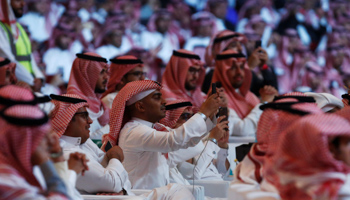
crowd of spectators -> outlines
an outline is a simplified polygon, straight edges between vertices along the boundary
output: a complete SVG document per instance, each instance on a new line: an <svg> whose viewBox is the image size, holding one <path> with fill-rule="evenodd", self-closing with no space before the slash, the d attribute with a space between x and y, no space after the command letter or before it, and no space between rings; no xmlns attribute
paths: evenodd
<svg viewBox="0 0 350 200"><path fill-rule="evenodd" d="M25 28L31 39L34 58L38 65L46 76L46 82L62 88L55 93L65 93L65 86L68 82L71 68L76 53L87 52L94 52L108 59L127 54L135 55L144 61L148 79L161 80L162 74L169 60L173 50L184 49L192 51L200 56L201 60L206 62L207 69L213 66L211 59L208 59L208 49L212 48L214 39L217 34L226 29L245 35L247 39L243 42L242 52L249 57L253 52L257 41L261 41L261 47L266 50L268 56L267 63L273 70L278 79L278 89L280 94L292 91L310 92L309 91L331 93L338 97L347 90L343 88L350 85L350 42L347 36L350 20L349 3L345 0L336 0L332 1L322 0L299 1L247 0L173 0L169 1L153 0L46 0L35 1L31 0L26 0L25 13L18 20ZM259 70L256 66L251 69L259 76Z"/></svg>

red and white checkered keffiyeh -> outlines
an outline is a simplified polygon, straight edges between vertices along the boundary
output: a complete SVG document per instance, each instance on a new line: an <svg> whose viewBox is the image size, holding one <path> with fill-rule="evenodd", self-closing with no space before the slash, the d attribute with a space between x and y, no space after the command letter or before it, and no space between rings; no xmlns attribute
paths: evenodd
<svg viewBox="0 0 350 200"><path fill-rule="evenodd" d="M30 184L39 188L42 188L33 174L33 166L31 163L31 156L45 135L49 132L50 128L49 122L42 125L34 126L24 126L13 124L8 122L1 116L0 125L0 173L5 173L12 174L15 176L21 176ZM3 114L8 117L18 118L19 122L22 119L41 119L45 117L45 113L36 106L26 105L15 105L6 109ZM2 186L0 188L0 193L5 194L3 193L9 192L8 187ZM16 194L12 194L11 199L21 195L20 193Z"/></svg>
<svg viewBox="0 0 350 200"><path fill-rule="evenodd" d="M16 25L16 18L14 14L13 10L11 6L11 0L2 0L0 6L0 20L1 22L10 26L13 36L16 39L18 39L19 35L19 30Z"/></svg>
<svg viewBox="0 0 350 200"><path fill-rule="evenodd" d="M79 108L85 107L89 107L87 102L76 103L72 103L60 101L52 99L52 101L51 101L55 106L55 107L50 114L52 126L53 131L60 137L63 135L70 122L75 114ZM74 98L78 99L82 99L81 97L75 94L65 94L61 96Z"/></svg>
<svg viewBox="0 0 350 200"><path fill-rule="evenodd" d="M98 119L101 125L103 126L107 124L109 120L109 108L100 100L101 94L96 94L95 91L96 84L98 80L100 73L103 69L108 69L108 63L91 60L80 58L76 58L73 63L70 77L67 90L67 94L77 94L82 98L88 101L89 107L94 113L98 113L103 106L104 111L103 115ZM101 58L103 58L97 54L93 53L83 53L86 55Z"/></svg>
<svg viewBox="0 0 350 200"><path fill-rule="evenodd" d="M104 150L108 140L113 146L118 144L119 135L120 131L126 122L127 123L131 118L124 113L127 101L137 94L141 92L153 89L161 89L161 85L155 81L149 80L142 80L140 81L134 81L127 84L121 89L115 98L113 102L111 111L110 116L110 130L109 134L103 136L103 146L100 148Z"/></svg>
<svg viewBox="0 0 350 200"><path fill-rule="evenodd" d="M166 116L162 119L159 121L162 125L163 124L168 127L173 128L175 127L176 123L182 114L185 109L193 107L191 106L183 106L185 107L175 108L177 109L167 110L166 112ZM186 102L188 101L184 100L174 100L176 101L172 101L168 103L166 104L169 105Z"/></svg>
<svg viewBox="0 0 350 200"><path fill-rule="evenodd" d="M10 78L9 76L10 82L11 84L15 84L17 81L17 79L15 75L16 64L14 63L12 63L7 59L0 57L0 86L1 86L5 85L6 73L8 69L10 73Z"/></svg>
<svg viewBox="0 0 350 200"><path fill-rule="evenodd" d="M0 110L6 107L10 106L14 104L28 104L35 105L36 103L34 94L29 90L15 85L9 85L0 88Z"/></svg>
<svg viewBox="0 0 350 200"><path fill-rule="evenodd" d="M124 55L126 56L122 56L116 57L117 58L111 60L110 71L110 77L108 83L106 92L103 94L102 98L112 92L116 91L116 86L120 83L122 78L130 71L136 67L143 67L143 63L137 57L130 55Z"/></svg>
<svg viewBox="0 0 350 200"><path fill-rule="evenodd" d="M175 55L177 51L178 53L192 56L198 56L191 51L181 49L174 52L170 59L169 63L167 65L162 78L162 82L163 88L162 93L165 99L170 100L183 99L191 102L195 108L200 108L205 99L205 95L201 91L201 87L205 77L205 72L203 64L200 60L199 55L198 59L192 58L182 57ZM201 67L196 89L191 95L192 96L188 95L189 90L188 92L185 88L186 76L190 67L195 65L199 65Z"/></svg>
<svg viewBox="0 0 350 200"><path fill-rule="evenodd" d="M301 118L301 115L291 113L286 111L282 109L272 109L267 108L262 114L259 121L257 131L257 143L253 145L251 149L247 155L244 159L240 164L241 166L236 170L235 175L240 181L247 183L260 183L264 177L264 173L265 163L270 161L269 159L275 152L275 147L278 141L278 139L282 131L295 121ZM290 106L294 109L311 113L322 113L321 109L318 108L316 103L300 103ZM295 102L301 102L292 96L307 96L301 93L289 93L284 95L284 97L290 96L291 97L274 101L275 104L279 104ZM254 172L250 171L251 168L245 167L245 165L250 165L250 163L253 163L255 168Z"/></svg>
<svg viewBox="0 0 350 200"><path fill-rule="evenodd" d="M344 118L350 122L350 107L344 107L344 108L335 112L335 114L336 114Z"/></svg>
<svg viewBox="0 0 350 200"><path fill-rule="evenodd" d="M228 100L228 107L235 110L238 116L243 119L249 114L253 107L257 105L261 101L250 91L250 87L252 78L252 74L246 62L245 64L244 70L245 74L244 81L241 87L239 88L240 94L236 92L231 83L227 75L227 71L234 65L232 64L238 61L245 62L247 59L242 57L240 58L231 57L226 59L220 60L216 60L214 74L213 73L212 83L221 82L227 96ZM238 54L238 52L232 50L228 50L219 55Z"/></svg>
<svg viewBox="0 0 350 200"><path fill-rule="evenodd" d="M277 146L275 154L272 159L274 162L269 167L266 177L273 180L272 184L277 188L282 199L338 199L338 190L344 184L345 176L350 172L350 168L342 161L336 160L331 153L329 149L329 139L338 136L350 136L350 132L348 128L350 125L346 120L333 114L318 114L304 117L295 122L287 129L283 132Z"/></svg>
<svg viewBox="0 0 350 200"><path fill-rule="evenodd" d="M245 35L240 33L238 33L228 30L224 30L220 32L211 40L211 41L209 45L207 46L205 54L205 59L207 66L213 66L215 65L215 61L216 55L221 54L232 42L237 41L242 43L246 43L247 39Z"/></svg>

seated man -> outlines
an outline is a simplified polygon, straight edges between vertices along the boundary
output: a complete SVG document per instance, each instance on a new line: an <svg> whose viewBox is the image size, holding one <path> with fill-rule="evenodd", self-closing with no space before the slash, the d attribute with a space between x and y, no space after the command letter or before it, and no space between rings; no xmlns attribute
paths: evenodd
<svg viewBox="0 0 350 200"><path fill-rule="evenodd" d="M0 135L0 199L41 199L45 198L60 199L68 199L68 197L65 185L58 175L50 158L50 153L48 150L48 140L47 136L50 129L47 116L37 106L21 105L14 105L3 110L0 120ZM33 173L33 166L39 166L44 178L46 185L46 189L42 188L39 182Z"/></svg>
<svg viewBox="0 0 350 200"><path fill-rule="evenodd" d="M128 83L132 81L141 80L145 80L145 74L143 71L143 62L139 59L134 56L128 55L124 56L120 56L110 60L111 61L110 70L110 79L109 79L106 92L102 95L102 102L111 109L113 101L115 97L121 89L123 87Z"/></svg>
<svg viewBox="0 0 350 200"><path fill-rule="evenodd" d="M203 180L221 180L225 177L228 177L230 170L230 164L227 159L228 153L228 131L225 131L225 128L228 128L226 121L220 121L226 116L222 116L217 120L221 122L212 129L206 142L207 144L200 143L194 147L179 150L168 154L168 163L175 162L175 167L181 168L183 169L175 170L170 169L170 178L174 180L176 176L183 176L178 174L177 171L184 172L183 174L187 180L193 178L196 180L202 179ZM171 102L167 104L167 110L166 117L160 120L160 123L172 128L176 128L180 126L193 116L192 103L179 100L180 101ZM189 160L190 164L184 161Z"/></svg>
<svg viewBox="0 0 350 200"><path fill-rule="evenodd" d="M232 50L228 50L220 54L216 58L216 67L213 76L212 83L220 82L225 91L228 100L229 116L229 127L230 135L247 136L255 135L259 119L262 112L259 108L260 102L264 103L273 101L274 96L278 94L276 89L270 86L264 86L260 91L261 101L250 91L251 77L252 77L244 55Z"/></svg>
<svg viewBox="0 0 350 200"><path fill-rule="evenodd" d="M282 131L291 124L302 117L307 114L318 114L323 113L321 109L317 107L313 98L299 92L286 93L285 95L276 97L273 102L263 105L260 109L264 110L259 120L257 134L257 143L254 144L248 153L244 158L237 166L234 171L235 179L234 184L238 183L242 183L254 185L261 185L260 187L265 190L271 190L271 185L267 183L264 179L265 164L276 151L275 148L277 139Z"/></svg>
<svg viewBox="0 0 350 200"><path fill-rule="evenodd" d="M76 95L71 95L67 94L61 96L51 95L52 100L55 105L55 108L52 112L52 118L53 130L60 138L63 150L65 156L72 152L84 152L89 160L90 160L88 164L89 170L85 172L84 176L78 176L76 187L82 193L104 193L121 194L134 195L130 190L131 186L128 176L128 174L121 163L124 158L122 150L118 146L114 146L105 153L100 150L91 140L89 137L89 129L91 122L86 107L88 106L87 102ZM189 190L178 185L168 185L167 187L157 188L149 193L143 194L143 196L152 199L158 196L166 196L170 199L192 199L193 197Z"/></svg>
<svg viewBox="0 0 350 200"><path fill-rule="evenodd" d="M75 189L76 175L87 169L86 164L87 161L84 154L76 152L70 155L69 154L69 159L65 160L61 153L62 151L56 134L48 134L47 137L50 155L59 176L64 182L67 188L67 193L71 199L83 199L77 190ZM45 98L35 96L31 90L21 87L14 85L8 85L0 88L0 110L16 105L34 105L38 106L42 111L41 104L46 102L50 100L50 98L43 97ZM47 187L43 176L38 166L33 166L33 172L40 184L43 188Z"/></svg>
<svg viewBox="0 0 350 200"><path fill-rule="evenodd" d="M60 138L61 143L65 157L66 157L73 152L81 152L85 153L90 162L88 163L89 169L84 176L78 176L77 180L76 187L81 193L92 193L107 192L131 194L131 185L128 179L128 175L121 163L123 160L123 154L121 150L118 146L112 148L106 153L102 152L90 139L89 130L92 121L87 111L88 104L86 100L81 99L78 95L67 94L62 96L51 95L52 101L55 105L55 107L51 114L53 130Z"/></svg>
<svg viewBox="0 0 350 200"><path fill-rule="evenodd" d="M176 51L173 51L173 55L172 55L168 64L165 69L162 80L163 87L162 92L166 101L172 101L180 99L183 99L192 103L196 111L200 108L205 99L206 95L201 92L201 88L205 75L205 71L203 67L203 63L200 61L200 57L192 52L185 50L180 50Z"/></svg>
<svg viewBox="0 0 350 200"><path fill-rule="evenodd" d="M92 121L90 132L91 139L100 140L104 133L99 129L108 124L109 118L109 108L103 104L103 103L100 99L101 95L105 92L108 79L108 69L107 60L94 53L85 53L83 54L77 54L77 57L74 61L72 67L69 81L67 91L68 94L75 94L80 96L88 101L89 105L88 111Z"/></svg>
<svg viewBox="0 0 350 200"><path fill-rule="evenodd" d="M165 101L160 93L161 85L157 82L149 80L135 81L127 84L118 94L114 100L111 113L110 132L104 139L104 143L103 148L107 146L119 144L124 151L125 157L123 164L129 175L134 188L141 189L148 189L167 185L169 182L169 167L163 154L196 145L211 129L212 124L207 126L211 121L206 119L213 115L220 105L221 92L210 96L203 104L197 114L181 126L176 129L172 129L162 126L157 122L165 116Z"/></svg>
<svg viewBox="0 0 350 200"><path fill-rule="evenodd" d="M282 199L312 199L347 199L350 197L349 186L350 182L349 175L350 168L349 151L350 139L349 122L342 118L333 114L318 114L304 117L295 122L282 132L277 144L275 153L271 161L266 166L268 170L266 174L266 179L276 187Z"/></svg>

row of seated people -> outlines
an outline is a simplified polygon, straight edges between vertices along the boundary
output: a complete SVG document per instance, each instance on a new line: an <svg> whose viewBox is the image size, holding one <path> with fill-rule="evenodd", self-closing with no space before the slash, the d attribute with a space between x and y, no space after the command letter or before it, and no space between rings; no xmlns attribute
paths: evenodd
<svg viewBox="0 0 350 200"><path fill-rule="evenodd" d="M226 159L228 136L234 134L243 135L246 130L251 130L247 135L254 135L261 113L259 102L271 102L276 95L276 90L272 86L267 86L261 89L261 101L249 91L251 76L251 72L247 66L245 56L233 50L226 51L216 57L216 66L212 82L222 82L222 88L218 88L217 93L210 92L207 98L201 93L200 88L203 78L198 77L203 69L200 64L198 56L190 52L182 50L173 52L171 62L174 67L169 66L166 70L163 82L163 89L159 83L148 80L135 81L127 83L126 79L130 74L143 79L143 71L130 71L142 66L142 62L137 58L130 56L119 57L112 61L109 80L107 60L93 53L79 54L73 64L67 95L59 96L52 95L52 102L56 107L50 112L53 130L61 139L64 153L66 158L72 153L82 148L91 162L95 160L98 167L89 167L84 176L78 176L79 191L90 193L102 192L122 192L131 194L130 188L151 189L163 187L170 182L172 174L171 169L187 160L210 148L217 149L213 151L206 151L205 156L194 159L196 163L194 171L200 172L200 167L204 168L204 175L220 177L227 174L231 161ZM166 116L166 99L169 101L182 99L179 104L187 111L191 110L197 113L181 126L181 115L184 111L166 117L162 123L168 125L167 122L172 121L167 128L157 122ZM14 66L10 61L2 58L4 81L1 85L15 83ZM120 89L112 102L110 113L108 107L101 99L101 94L105 92L107 83L115 94L118 86ZM105 184L100 188L101 184L97 184L100 179L93 177L100 172L105 175L112 189L108 191L104 191ZM214 116L219 107L229 107L228 122ZM5 87L7 97L15 100L3 102L9 104L29 97L17 97L12 94L17 89ZM115 69L119 74L119 83L113 84L113 71L115 65L126 72ZM102 139L104 153L88 138ZM5 109L3 113L4 118L7 123L17 123L8 116ZM205 158L211 161L217 151L220 155L214 163L208 162ZM111 179L112 173L105 169L113 170L118 175ZM193 156L187 155L182 151L194 153ZM205 138L206 148L200 141ZM246 129L233 128L244 125ZM335 107L342 107L336 100ZM130 70L126 70L126 66L134 67ZM179 106L175 101L173 108ZM96 182L96 186L88 180ZM81 120L74 120L80 116ZM115 166L109 168L110 163ZM217 172L213 171L216 165ZM27 101L33 103L34 99ZM79 179L83 180L80 185Z"/></svg>

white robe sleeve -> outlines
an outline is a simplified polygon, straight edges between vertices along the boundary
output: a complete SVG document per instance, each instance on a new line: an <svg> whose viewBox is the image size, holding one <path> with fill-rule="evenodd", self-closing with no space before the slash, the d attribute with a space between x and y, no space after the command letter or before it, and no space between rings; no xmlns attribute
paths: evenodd
<svg viewBox="0 0 350 200"><path fill-rule="evenodd" d="M75 171L71 170L68 169L68 162L66 161L62 161L64 162L60 162L54 163L55 168L57 172L60 177L64 182L66 186L68 195L69 195L71 199L83 200L82 196L80 194L76 189L75 187L77 178L77 175Z"/></svg>
<svg viewBox="0 0 350 200"><path fill-rule="evenodd" d="M99 163L95 161L90 159L89 163L88 161L89 170L85 172L84 176L80 175L78 177L76 186L78 190L89 193L106 192L120 192L123 188L124 184L128 181L128 175L126 171L120 161L116 159L111 159L108 164L106 168L105 168Z"/></svg>
<svg viewBox="0 0 350 200"><path fill-rule="evenodd" d="M251 111L244 119L241 119L233 109L229 109L229 127L230 135L233 136L254 136L256 132L259 119L262 112L259 107L262 104L257 104Z"/></svg>
<svg viewBox="0 0 350 200"><path fill-rule="evenodd" d="M194 173L194 179L197 180L201 179L202 177L209 165L213 160L220 149L216 144L210 141L207 141L207 143L204 148L205 148L202 154L197 156L195 159L195 161L194 166L195 164Z"/></svg>
<svg viewBox="0 0 350 200"><path fill-rule="evenodd" d="M170 129L169 132L159 131L147 126L137 126L129 131L129 133L126 133L128 138L128 146L133 149L136 149L142 151L158 152L165 153L171 152L183 148L187 148L191 146L194 146L199 143L201 139L207 135L207 127L205 122L199 114L196 114L181 126L176 129ZM140 146L140 141L143 143Z"/></svg>
<svg viewBox="0 0 350 200"><path fill-rule="evenodd" d="M190 159L200 154L204 147L204 145L202 141L200 141L196 146L187 148L188 149L180 149L176 151L168 153L168 157L167 162L169 166L169 168L173 168L174 167L178 164L182 162L186 162L186 160Z"/></svg>

